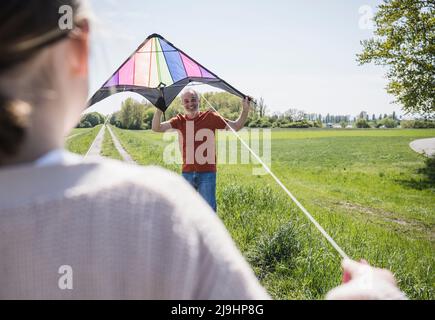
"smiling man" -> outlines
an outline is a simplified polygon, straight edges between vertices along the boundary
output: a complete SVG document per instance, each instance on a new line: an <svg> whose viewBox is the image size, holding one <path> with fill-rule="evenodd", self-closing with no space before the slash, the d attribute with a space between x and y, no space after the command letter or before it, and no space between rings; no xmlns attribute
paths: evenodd
<svg viewBox="0 0 435 320"><path fill-rule="evenodd" d="M215 138L216 130L221 129L228 129L227 124L236 131L240 130L245 125L250 108L249 98L245 98L242 103L243 108L239 118L235 121L224 119L218 114L212 111L199 111L199 106L200 98L197 92L191 89L187 89L182 93L181 98L184 109L184 114L180 114L165 122L161 122L162 111L157 110L154 115L152 125L152 130L156 132L164 132L171 129L178 130L183 159L182 174L185 179L194 187L216 212L217 208L216 203L216 149Z"/></svg>

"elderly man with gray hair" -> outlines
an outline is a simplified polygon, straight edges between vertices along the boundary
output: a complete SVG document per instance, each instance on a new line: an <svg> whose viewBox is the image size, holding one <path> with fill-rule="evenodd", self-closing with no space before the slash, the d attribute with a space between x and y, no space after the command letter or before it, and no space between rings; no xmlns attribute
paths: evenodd
<svg viewBox="0 0 435 320"><path fill-rule="evenodd" d="M165 122L161 122L162 111L157 110L154 115L152 125L152 130L156 132L164 132L167 130L174 129L178 130L183 161L182 172L183 177L195 188L212 208L216 212L217 208L216 201L216 158L215 135L216 130L221 129L228 129L229 126L236 131L240 130L245 125L250 108L250 102L248 98L245 98L242 103L242 111L238 119L234 121L225 119L215 112L209 110L204 112L199 110L199 106L200 98L197 92L191 89L187 89L182 93L181 98L184 109L184 114L180 114Z"/></svg>

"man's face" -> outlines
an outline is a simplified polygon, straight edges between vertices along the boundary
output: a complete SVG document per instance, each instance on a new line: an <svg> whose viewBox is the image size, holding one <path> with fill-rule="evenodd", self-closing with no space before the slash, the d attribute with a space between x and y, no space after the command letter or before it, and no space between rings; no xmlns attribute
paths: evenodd
<svg viewBox="0 0 435 320"><path fill-rule="evenodd" d="M190 113L194 112L198 110L199 102L198 96L195 94L190 92L186 92L183 96L182 98L182 102L186 113Z"/></svg>

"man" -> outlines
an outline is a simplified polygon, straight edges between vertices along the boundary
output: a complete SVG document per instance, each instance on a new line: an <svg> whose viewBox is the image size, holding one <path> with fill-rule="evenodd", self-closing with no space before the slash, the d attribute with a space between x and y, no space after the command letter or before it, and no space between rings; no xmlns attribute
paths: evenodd
<svg viewBox="0 0 435 320"><path fill-rule="evenodd" d="M184 115L179 114L168 121L161 123L162 111L157 110L154 115L152 125L152 130L156 132L164 132L170 129L174 129L178 130L183 159L182 175L202 196L216 212L216 158L215 133L217 129L228 129L226 124L236 131L244 127L250 110L250 103L248 98L243 99L242 107L243 106L241 114L236 121L224 119L214 111L207 111L203 112L199 111L199 105L200 99L198 93L192 89L188 89L182 93L181 98L184 109Z"/></svg>

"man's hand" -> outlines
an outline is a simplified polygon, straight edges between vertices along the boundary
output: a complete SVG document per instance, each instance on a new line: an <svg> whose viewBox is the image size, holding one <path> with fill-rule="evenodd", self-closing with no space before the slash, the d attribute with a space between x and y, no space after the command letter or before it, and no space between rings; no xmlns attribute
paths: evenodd
<svg viewBox="0 0 435 320"><path fill-rule="evenodd" d="M343 270L345 277L345 283L333 289L327 293L326 299L331 300L402 300L407 299L405 295L397 286L394 276L389 270L372 267L365 262L360 263L346 258L342 263Z"/></svg>
<svg viewBox="0 0 435 320"><path fill-rule="evenodd" d="M152 124L152 130L155 132L164 132L167 130L171 129L171 125L169 121L163 122L162 124L161 119L161 117L163 113L160 109L157 109L153 117Z"/></svg>
<svg viewBox="0 0 435 320"><path fill-rule="evenodd" d="M247 120L249 112L251 109L250 99L253 99L251 98L250 98L247 97L242 100L242 111L239 117L236 121L228 121L228 124L233 130L238 131L244 126Z"/></svg>

